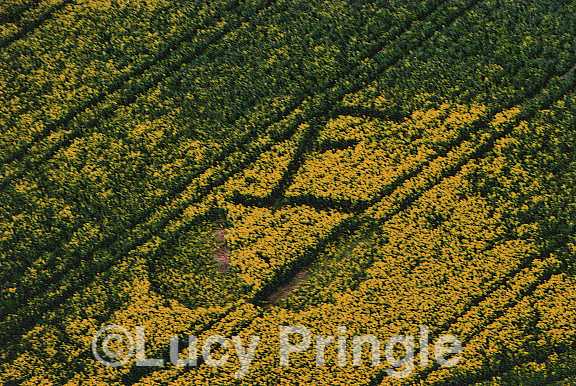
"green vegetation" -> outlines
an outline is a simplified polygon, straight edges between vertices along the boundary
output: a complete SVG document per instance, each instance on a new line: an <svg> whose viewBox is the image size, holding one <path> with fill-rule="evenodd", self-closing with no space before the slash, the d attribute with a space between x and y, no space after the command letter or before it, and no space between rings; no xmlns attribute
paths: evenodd
<svg viewBox="0 0 576 386"><path fill-rule="evenodd" d="M574 380L574 346L576 342L576 231L576 90L576 1L451 0L273 1L9 0L0 5L0 297L0 383L11 384L265 384L571 384ZM345 324L349 335L414 334L419 325L427 325L435 336L451 332L463 341L461 364L449 369L430 363L401 380L386 377L386 366L337 367L334 348L326 349L327 365L318 368L311 351L300 355L297 366L280 369L274 345L260 345L246 380L235 379L236 359L216 370L204 363L195 368L138 368L133 361L119 368L106 368L93 357L90 345L95 331L109 323L155 331L147 346L152 354L165 355L171 335L258 335L273 342L279 326L301 324L327 334Z"/></svg>

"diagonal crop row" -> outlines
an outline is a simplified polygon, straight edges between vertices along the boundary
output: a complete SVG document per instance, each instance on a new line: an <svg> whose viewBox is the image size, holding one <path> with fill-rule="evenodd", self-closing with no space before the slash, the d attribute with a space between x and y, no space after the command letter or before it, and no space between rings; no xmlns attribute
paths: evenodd
<svg viewBox="0 0 576 386"><path fill-rule="evenodd" d="M328 288L322 289L320 288L328 284L331 276L338 276L338 281L333 288L341 289L336 285L345 285L347 289L350 283L360 283L365 274L363 268L366 264L370 264L370 258L360 263L358 259L349 260L349 256L334 264L338 264L339 269L326 276L326 269L330 270L331 263L325 263L319 262L314 264L311 276L304 285L304 289L298 291L297 298L292 299L297 302L307 303L305 290L311 290L321 297L318 301L322 300L327 301L331 296ZM571 64L562 63L562 66L556 66L556 69L547 69L546 73L542 74L536 81L532 83L530 88L536 93L539 87L544 87L550 76L545 74L560 73L571 67ZM522 95L530 92L530 90L522 90L522 93L518 93L513 97L507 98L502 100L514 101L504 103L509 107L522 102ZM374 108L368 100L366 103L360 105L361 109ZM317 203L323 207L329 206L330 202L323 200ZM468 101L474 97L467 90L464 100ZM362 233L370 233L366 228L356 232L357 238ZM517 79L522 80L524 75L521 75L527 71L522 70ZM522 69L522 66L514 67L516 74ZM378 111L381 115L388 111L379 109ZM315 278L319 280L318 285L314 284ZM567 71L566 76L570 75L572 71ZM341 268L345 268L347 272L343 273ZM525 67L528 62L521 62ZM535 61L541 61L537 58L534 58ZM541 46L538 51L543 51ZM353 110L355 107L348 105ZM313 277L316 273L317 277ZM502 78L502 75L497 76Z"/></svg>
<svg viewBox="0 0 576 386"><path fill-rule="evenodd" d="M440 326L434 329L445 333L454 330L455 326L462 323L466 324L466 319L472 315L477 314L476 320L469 322L468 325L473 327L475 331L484 324L484 318L491 313L490 320L504 314L505 310L519 301L518 299L528 295L538 286L547 280L556 273L560 272L562 266L556 263L542 266L538 261L546 261L547 257L564 247L560 244L558 245L547 245L539 255L531 255L521 261L520 265L508 272L500 279L489 287L483 295L472 298L470 302L467 302L463 309ZM490 304L493 299L498 299L498 303L503 303L495 310L489 307L489 312L482 310L482 306L486 304ZM540 273L535 276L536 281L530 280L523 277L530 271L532 266ZM380 373L372 380L371 384L379 384L383 379L383 373ZM418 374L416 380L422 379L433 370L428 369ZM508 290L508 286L514 288L514 292L510 294L503 294ZM465 335L471 337L476 334L470 331ZM513 286L510 283L518 283Z"/></svg>
<svg viewBox="0 0 576 386"><path fill-rule="evenodd" d="M398 181L385 189L381 195L377 196L371 205L363 209L362 213L350 219L343 227L348 232L353 232L359 230L362 224L367 223L375 225L388 220L395 214L405 209L426 191L437 184L445 178L456 174L469 160L481 157L493 147L498 138L502 138L510 133L515 125L510 125L505 129L497 131L492 135L488 134L479 144L473 139L465 137L447 149L435 159L418 167L416 172L400 177ZM434 169L439 162L442 166L440 168L441 174L430 181L423 178L424 185L418 189L410 188L409 193L406 197L401 193L403 184L409 186L413 179L419 180L424 170ZM310 264L313 260L308 257L299 262L289 270L287 275L278 280L281 282L288 281L295 277L299 272ZM534 106L530 107L530 103L538 105L538 97L528 102L528 106L516 121L528 119L537 112L539 108ZM259 297L268 298L278 283L273 283L266 288ZM384 211L378 207L383 198L398 202L384 207ZM544 100L541 106L543 108L551 103L553 99L544 94ZM457 156L451 162L443 164L452 157L449 153L453 153ZM564 90L560 97L569 91L575 85L571 85ZM546 87L550 78L543 82L542 88ZM463 155L458 154L458 147L463 148ZM377 217L376 223L370 218ZM484 121L479 127L488 123ZM494 117L498 113L492 113ZM332 237L337 236L333 233Z"/></svg>
<svg viewBox="0 0 576 386"><path fill-rule="evenodd" d="M36 18L29 21L18 26L18 30L10 36L5 37L0 40L0 48L5 48L17 41L24 38L38 28L40 28L46 21L51 19L53 15L62 10L69 5L72 4L72 0L63 0L56 4L52 5L46 10L42 9L40 10L45 12L36 15ZM28 8L21 10L19 17L24 12L29 9Z"/></svg>
<svg viewBox="0 0 576 386"><path fill-rule="evenodd" d="M160 51L150 58L142 62L134 64L132 68L116 77L113 81L106 85L94 96L86 100L78 106L73 108L57 121L48 125L27 144L17 149L3 161L3 166L19 163L29 152L33 150L36 143L48 138L51 133L65 129L72 123L78 120L80 115L88 115L89 122L83 124L83 129L94 127L100 123L101 119L110 115L116 106L106 99L116 100L119 106L127 105L134 101L137 97L165 79L166 75L178 71L183 65L192 61L197 57L201 55L213 44L219 41L228 33L239 27L246 18L241 18L228 24L223 28L217 28L213 36L206 36L206 41L201 41L198 47L192 46L192 53L188 54L185 49L189 40L199 32L199 27L195 27L165 44ZM28 169L33 169L47 160L61 148L72 142L80 132L74 131L69 133L57 143L44 150L45 154L38 159L31 162L25 162L15 176L8 174L13 179ZM202 20L198 23L208 29L214 27L223 16L232 12L238 6L237 2L231 2L226 8L207 20ZM134 83L134 78L143 78L143 84ZM263 3L264 7L271 5L271 1ZM10 180L2 182L3 187ZM259 12L257 6L253 13Z"/></svg>
<svg viewBox="0 0 576 386"><path fill-rule="evenodd" d="M146 297L157 303L160 298L170 303L172 294L165 296L164 291L167 289L153 280L163 280L154 276L162 271L162 265L151 269L151 265L164 262L160 257L174 257L175 262L180 254L195 243L186 244L180 249L180 241L195 237L197 224L210 218L213 208L227 208L235 219L239 218L238 231L233 236L234 245L250 244L255 238L261 237L264 242L251 249L252 245L241 252L250 252L261 247L267 253L261 256L257 252L252 260L252 255L239 253L235 268L240 268L250 290L247 288L241 302L234 302L228 310L220 309L222 315L214 315L216 311L207 313L212 319L200 327L195 316L184 321L191 324L188 330L194 330L197 327L206 334L218 329L229 318L236 324L231 333L248 332L253 328L266 334L266 321L290 320L289 312L276 314L273 308L272 314L264 313L256 306L256 318L251 325L241 321L238 326L236 312L242 316L242 305L245 300L266 305L285 282L292 283L311 262L323 260L320 254L332 248L326 246L351 232L361 236L362 233L375 233L379 228L391 233L381 260L371 254L362 257L360 262L364 269L370 267L365 276L356 276L356 286L362 281L362 286L355 292L361 299L346 298L350 294L345 293L336 304L311 310L308 316L304 314L295 317L307 319L321 318L325 311L336 310L337 318L346 315L346 305L362 314L362 308L353 306L356 299L368 306L371 296L381 294L381 300L374 297L372 311L384 315L384 321L368 317L368 322L380 326L381 331L393 330L399 325L386 323L387 314L392 322L396 320L405 327L412 321L423 319L432 321L432 325L439 325L440 329L461 330L467 338L467 350L472 355L482 354L482 339L496 335L497 341L500 339L495 328L510 321L504 314L512 305L514 314L532 301L525 297L535 292L541 283L546 283L546 288L552 287L549 280L560 269L553 257L548 258L545 252L552 253L561 246L574 224L562 218L556 221L553 217L558 203L565 203L545 195L562 185L557 184L549 176L539 176L541 179L531 177L526 180L546 185L548 182L552 187L544 188L544 204L535 203L541 190L526 188L521 175L529 176L533 167L537 174L546 167L534 167L534 154L540 154L537 146L524 146L518 151L521 157L525 156L527 164L509 173L505 168L503 172L498 167L504 165L507 168L515 164L514 155L518 155L515 146L535 136L530 135L528 130L534 129L539 134L553 127L547 124L544 127L533 124L535 115L558 116L566 102L568 106L573 106L573 98L558 100L575 89L573 57L567 65L567 50L564 45L559 54L561 64L530 66L531 70L526 71L519 69L519 80L528 73L534 75L525 87L523 84L520 92L511 92L509 98L505 91L503 106L512 108L502 111L504 109L490 103L488 117L481 119L478 125L466 125L456 136L447 135L450 141L442 141L439 151L433 143L433 153L426 152L423 162L407 166L390 182L386 171L385 189L378 191L377 198L360 199L360 206L356 197L363 197L353 192L350 196L357 200L354 203L339 200L338 197L346 196L336 191L336 195L311 186L310 189L302 188L297 192L321 192L307 196L292 195L291 202L285 198L291 193L290 187L298 184L298 180L310 166L311 157L307 157L308 152L315 150L309 142L317 137L326 119L338 113L338 109L349 109L353 114L355 106L340 107L342 96L362 82L375 81L375 84L384 68L396 67L401 73L409 59L403 60L414 53L413 48L422 47L421 33L425 36L429 31L433 36L438 36L437 28L426 29L426 22L420 31L410 27L406 34L410 43L408 50L401 34L398 39L399 57L393 49L386 48L353 68L351 65L343 66L350 72L341 71L350 75L340 82L320 82L329 87L318 92L309 87L302 87L307 93L299 103L300 92L294 92L289 103L275 110L274 114L263 114L270 124L259 121L260 115L252 114L248 117L240 111L238 122L236 118L227 122L236 126L248 129L237 137L246 138L244 143L228 141L213 159L221 159L215 163L210 160L196 167L192 160L186 160L186 167L166 179L166 183L156 184L152 181L143 185L153 191L157 186L165 185L166 190L161 189L162 195L151 199L153 196L143 195L141 209L128 201L119 210L106 206L115 201L105 200L101 204L88 196L105 190L106 185L90 185L86 182L87 192L71 198L81 211L86 206L95 204L99 211L95 214L103 223L113 223L118 218L120 221L110 228L103 226L101 235L87 240L81 246L76 245L76 234L82 236L83 220L87 225L91 216L90 209L75 218L74 235L69 238L61 230L60 234L48 237L59 240L55 248L44 240L46 253L34 261L35 266L24 267L25 274L17 277L25 279L13 296L10 293L14 288L8 288L7 304L2 304L2 315L6 309L9 316L0 322L5 332L0 334L8 342L0 357L15 363L0 367L9 373L12 368L21 377L18 381L23 381L28 370L22 371L14 369L26 358L28 345L24 342L41 331L47 335L59 329L75 328L76 322L99 323L124 317L131 319L135 310L131 304L126 304L126 296L123 297L124 284L129 282L120 279L118 289L107 289L99 286L98 281L117 278L113 272L119 270L130 277L133 275L126 269L131 261L136 263L134 270L151 282L141 287L151 289ZM287 141L296 146L282 167L282 173L275 173L271 193L266 195L264 205L271 209L243 208L229 200L243 201L250 205L259 205L257 196L232 196L230 188L237 181L235 178L250 164L250 160L260 159L266 149L275 149L280 139L289 138ZM294 207L294 205L306 204L304 198L313 201L318 209L330 209L331 205L355 214L353 216L337 213L338 217L321 217L322 225L329 224L327 237L323 229L320 236L317 231L307 234L307 239L314 242L306 244L304 252L298 248L289 248L291 252L287 256L276 256L275 253L283 250L287 239L290 242L290 237L280 240L282 234L272 227L276 215L284 221L284 216L299 222L298 210L306 214L303 224L310 224L314 217L307 217L309 209L306 206ZM189 373L183 379L179 378L180 370L161 371L153 374L142 373L137 368L123 369L111 376L128 383L143 379L144 382L164 381L166 379L196 383L209 377L212 381L220 377L205 366L197 371ZM98 377L104 374L85 347L80 347L63 334L56 333L49 344L60 342L67 346L76 346L71 355L81 361L71 371L64 371L55 377L67 378L73 373L70 383L81 383L87 378ZM424 369L424 375L416 375L416 381L434 381L448 375L455 375L456 381L470 376L473 379L482 380L486 372L486 363L491 363L492 359L479 358L480 368L476 363L461 370L455 369L455 374L445 370L437 371L435 367ZM127 116L137 117L141 110L147 115L149 106L137 103L133 109L134 99L124 99L111 108L103 127L95 130L108 134L110 128L113 135L129 139L129 136L114 126L119 122L122 127L122 103L130 106ZM412 242L405 238L407 234L416 235L415 230L422 230L422 238L416 238L423 243L422 252L413 261L403 252L409 249L399 247L398 241ZM556 146L551 152L544 152L540 159L547 167L549 162L555 173L562 173L562 167L555 168L554 165L562 165L565 159L560 153L564 149L570 151L571 145ZM415 279L421 279L423 284L430 286L438 282L437 292L428 299L421 300L417 296L426 294L429 288L417 288L401 280L403 272ZM255 236L245 236L246 228L254 222L243 222L252 212L270 228L270 234L262 238L262 224L258 224ZM443 27L447 19L449 25L454 20L445 15L459 13L457 8L450 5L441 6L430 13ZM29 280L34 277L34 268L42 265L46 257L49 259L45 267L53 267L53 272L42 272L36 284L46 288L46 294L41 294ZM404 306L396 303L398 297L394 295L394 290L404 288L414 298L415 304ZM397 107L390 105L391 115L400 117L411 102L405 102L403 94L396 99ZM527 234L534 220L541 227L541 237L546 240L538 240L542 245L535 245ZM163 152L154 150L143 159L150 160L153 169L161 166ZM270 365L264 357L262 363L258 363L257 380L268 379L270 381L274 376L265 375ZM128 183L136 181L131 179L149 175L148 169L132 174L130 172L117 174ZM16 233L11 245L15 245L16 251L24 250L26 253L33 250L26 241L20 242ZM442 192L444 187L456 187L459 182L465 184L435 203L433 197ZM418 316L419 310L413 310L414 306L420 304L422 310L445 309L444 313L433 313L433 316ZM41 216L59 207L58 202L42 207L32 213ZM462 280L441 275L446 268L456 273L464 271L466 278ZM534 214L513 205L524 200L534 204ZM103 293L103 300L96 301L94 307L85 313L81 310L96 295ZM45 197L63 192L63 199L66 199L66 190L61 188L55 180L56 188L46 190ZM527 329L536 328L541 334L544 330L538 330L538 312L529 318ZM247 277L246 272L253 273L251 270L245 270L245 265L254 262L257 269L262 268L263 273L255 273L253 277ZM520 244L521 248L512 250L510 257L507 249L492 248L495 243L504 240L504 248ZM503 349L497 352L494 359L498 365L503 360L506 367L507 351ZM413 230L406 220L423 213L425 215ZM464 231L477 230L484 224L488 228L477 238L471 234L469 238ZM193 137L195 115L191 118L191 123L183 132L185 136ZM267 244L275 236L282 247L269 249ZM538 255L531 252L540 246L543 250L544 262L539 263ZM450 204L450 198L466 196L462 205ZM520 196L512 188L511 198L506 198L510 179L514 187L520 190ZM178 149L165 137L160 144L171 149ZM49 369L59 357L49 355L48 361L54 362L41 367ZM48 143L61 134L66 134L67 127L54 133L54 137L48 138ZM223 114L225 117L236 105L222 107ZM18 195L6 207L17 209ZM42 173L29 172L23 183L34 173L34 178L42 178ZM428 242L426 238L440 233L442 238ZM377 371L376 377L370 382L380 383L382 372ZM392 260L395 248L400 253L397 264ZM366 104L357 109L366 111L377 111ZM471 188L482 197L470 196L466 192ZM438 259L429 254L437 249L442 251ZM345 380L348 377L359 379L357 374L341 374ZM470 217L479 214L478 222L471 225ZM479 287L471 287L469 291L464 284L482 283ZM462 292L454 297L455 291L448 291L454 285ZM519 363L523 357L514 355L511 363ZM396 277L396 284L385 277L389 273ZM553 207L551 211L539 216L547 205ZM455 240L455 246L449 244L452 234L460 240ZM166 117L172 115L161 109L155 110ZM362 324L362 319L353 318L357 328ZM479 93L478 98L488 95L491 85L486 87L486 94ZM382 56L389 67L378 65ZM504 151L512 150L512 163ZM394 311L405 311L406 315L394 316ZM88 158L97 167L98 157ZM379 310L390 301L390 310ZM559 136L553 143L555 145L567 136ZM297 62L296 67L306 68L306 63ZM474 252L483 247L488 250L475 255ZM322 374L322 370L311 370L309 374ZM319 78L330 79L337 71ZM72 175L62 168L60 176ZM493 181L498 181L493 191L489 190ZM26 229L29 225L22 221L14 221L14 224L22 223ZM332 223L334 218L345 218L346 220ZM498 270L494 275L488 267L496 267ZM360 82L351 76L362 74ZM403 222L408 228L404 234L401 228ZM33 360L42 354L30 353ZM50 165L38 164L46 167L46 175L48 175ZM504 199L494 199L494 195L499 193ZM186 327L181 325L179 333L185 333ZM548 233L559 231L548 240ZM388 81L395 72L393 68L388 75ZM44 226L41 220L31 225ZM286 374L298 375L291 370L286 370ZM414 204L418 208L404 212ZM54 366L54 372L62 369L62 366ZM502 206L492 205L491 198ZM366 189L366 185L358 185L358 189ZM362 141L359 147L361 153L364 150ZM504 223L497 223L503 214ZM83 125L73 117L74 124ZM118 294L123 300L111 298ZM244 101L238 103L238 107L246 105ZM139 184L135 192L143 191ZM479 204L476 211L470 205ZM514 227L520 221L522 229ZM553 111L548 109L555 100ZM510 259L498 260L499 255ZM318 158L322 160L334 160L335 158ZM454 28L445 35L448 39ZM102 173L107 172L106 165L102 168ZM79 335L82 332L77 330L72 335ZM386 56L391 52L392 62ZM46 229L53 227L48 221ZM90 320L77 320L85 316ZM73 150L75 146L63 145ZM416 241L413 246L420 251ZM357 91L368 87L364 84ZM556 156L556 163L549 161ZM432 204L433 211L426 211ZM519 236L519 240L507 240ZM426 149L428 138L423 142ZM472 92L464 98L473 97ZM45 152L36 152L42 157ZM369 163L364 170L374 165ZM130 217L122 218L126 212ZM451 293L455 301L446 294ZM27 380L39 382L37 378ZM297 233L288 228L292 235ZM307 77L314 83L314 77ZM174 82L180 87L180 80ZM478 20L477 12L472 12ZM259 192L269 192L262 188ZM463 263L463 267L453 262ZM247 303L248 309L254 305ZM563 39L550 39L557 42ZM560 122L567 123L563 117ZM514 135L520 133L521 139ZM29 199L32 204L36 198ZM343 188L342 192L351 193ZM319 36L311 35L315 40ZM287 88L291 92L296 88ZM117 196L121 198L123 190ZM295 229L307 229L301 226ZM154 350L161 352L158 346ZM230 367L223 369L227 373ZM525 58L524 51L520 57ZM368 372L373 376L374 370ZM542 5L543 10L549 7ZM463 256L455 256L461 252ZM157 90L162 91L162 85ZM174 121L178 123L177 115ZM244 127L243 122L249 123Z"/></svg>
<svg viewBox="0 0 576 386"><path fill-rule="evenodd" d="M527 119L525 115L523 118L526 119ZM481 146L481 148L482 148L482 147Z"/></svg>
<svg viewBox="0 0 576 386"><path fill-rule="evenodd" d="M548 96L548 97L541 98L545 100L542 101L542 100L539 102L544 103L544 107L545 107L548 99L550 99L550 96ZM525 280L519 280L519 283L523 284L524 282L525 284ZM565 91L566 91L565 87L564 90L560 89L560 92ZM525 119L527 119L527 116L522 117ZM574 85L568 85L568 87L572 86ZM538 106L541 107L542 107L542 105ZM568 83L570 82L565 82ZM567 86L566 84L565 86ZM534 104L536 104L535 102Z"/></svg>
<svg viewBox="0 0 576 386"><path fill-rule="evenodd" d="M18 22L22 15L31 9L39 5L40 0L32 0L25 2L16 2L15 4L11 4L8 1L0 10L0 25L7 23L14 23Z"/></svg>
<svg viewBox="0 0 576 386"><path fill-rule="evenodd" d="M245 118L249 121L238 122L237 125L244 125L250 129L248 133L242 136L238 141L231 144L227 143L222 151L218 156L218 154L206 164L201 166L204 170L210 167L210 165L219 162L231 152L238 148L240 148L253 138L258 132L259 128L265 127L270 124L279 119L290 109L276 112L274 116L268 117L257 117ZM195 170L191 173L183 173L175 184L176 186L170 187L169 196L167 197L162 197L155 201L150 203L150 206L154 206L159 205L170 199L170 195L174 195L181 191L196 177L202 172L202 170L198 171ZM77 197L70 197L71 202L76 202ZM186 166L193 163L185 159ZM309 92L313 92L312 88L308 88ZM55 243L51 242L52 246ZM118 227L121 229L124 227Z"/></svg>
<svg viewBox="0 0 576 386"><path fill-rule="evenodd" d="M212 16L218 16L224 9L233 10L233 4L226 0L218 0L209 6L202 6L198 3L187 3L179 0L170 4L159 2L148 8L140 9L142 3L126 3L111 13L105 2L81 2L59 14L57 18L46 25L35 34L2 52L2 57L7 71L4 76L7 86L4 98L6 104L3 108L7 116L0 121L7 128L6 133L11 135L12 143L3 142L3 160L28 146L44 132L51 130L68 115L108 88L117 84L116 80L143 64L153 62L154 58L171 47L177 48L178 39L187 34L189 38L194 38L193 30L203 25L208 26ZM176 16L190 15L188 23L171 27L169 22ZM63 64L58 55L50 54L50 50L62 55L69 55L69 59ZM139 19L130 14L133 8L141 15ZM122 27L130 29L134 32L126 35ZM56 71L47 72L46 69L55 67ZM129 49L120 49L129 42ZM65 82L58 77L66 74ZM108 66L103 66L103 61L109 62Z"/></svg>
<svg viewBox="0 0 576 386"><path fill-rule="evenodd" d="M509 300L504 308L499 309L486 319L476 325L473 334L460 338L464 348L474 337L490 327L494 323L505 316L510 309L518 305L523 301L531 297L537 289L550 281L554 275L559 273L558 269L547 272L537 280L533 282L531 282L520 290L516 297ZM424 371L418 373L418 378L426 379L432 375L439 368L436 364ZM483 378L482 374L478 373L474 375L468 375L466 379L475 382L480 382ZM510 369L512 364L511 364L501 369L503 371ZM499 371L497 368L496 373Z"/></svg>
<svg viewBox="0 0 576 386"><path fill-rule="evenodd" d="M513 308L524 299L529 297L541 286L550 281L552 277L566 271L566 261L558 260L557 255L569 256L568 245L568 239L564 239L557 242L544 245L539 255L532 255L523 260L518 268L509 272L501 279L491 285L484 295L473 299L456 315L452 317L445 323L434 329L441 333L446 333L455 331L464 336L464 343L468 342L497 320L505 316L508 309ZM413 380L422 382L439 368L436 364L418 373ZM481 373L473 377L474 382L480 381ZM565 231L571 233L569 229Z"/></svg>
<svg viewBox="0 0 576 386"><path fill-rule="evenodd" d="M491 140L493 141L488 141L488 146L485 144L478 147L483 151L476 152L481 154L477 154L471 153L473 154L477 157L480 156L484 152L489 150L491 144L493 144L494 139ZM464 157L462 160L461 158L457 164L458 165L462 166L461 165L469 161L472 158ZM400 206L406 208L409 204L410 203L405 203ZM264 296L265 298L266 291L267 290L263 291ZM389 218L390 214L389 214L384 218ZM523 118L527 118L526 114ZM504 134L500 133L500 137ZM412 200L416 199L413 196ZM456 171L452 171L453 174ZM543 86L544 86L546 82L545 81ZM473 142L475 141L470 141Z"/></svg>
<svg viewBox="0 0 576 386"><path fill-rule="evenodd" d="M60 138L55 147L48 150L39 156L41 158L19 165L22 169L17 173L23 173L29 170L35 170L41 164L47 160L58 151L59 147L69 145L73 140L74 137ZM173 70L172 66L169 66L162 71L156 74L153 78L152 82L146 82L142 85L137 84L136 86L130 88L126 95L120 95L118 100L125 101L135 94L133 92L143 92L161 80L164 75L168 74ZM117 105L112 104L112 107L108 106L104 112L94 113L98 117L91 120L86 125L82 125L78 127L76 134L80 134L82 130L91 127L96 127L102 117L112 114L113 110ZM184 57L177 61L174 67L184 64L185 60L189 60L189 57ZM16 270L9 273L15 277L20 276L20 271ZM201 47L200 54L209 47L209 42ZM74 234L73 230L65 236L69 239ZM78 229L83 225L79 223L74 226L74 230ZM11 177L4 181L3 185L9 182ZM55 241L49 240L48 244L53 245ZM35 248L36 253L43 248ZM170 50L165 50L164 55L170 52ZM57 252L62 253L62 250L57 250ZM144 77L148 80L148 75ZM62 240L59 244L67 240ZM224 35L218 35L220 38ZM21 257L26 259L26 256Z"/></svg>
<svg viewBox="0 0 576 386"><path fill-rule="evenodd" d="M200 170L191 175L185 176L185 181L180 181L177 187L170 189L169 197L163 197L159 199L151 206L154 207L162 204L171 199L171 197L175 196L183 191L186 187L189 184L203 172ZM230 153L234 151L240 145L247 144L252 137L249 135L244 139L242 144L234 143L227 145L221 156L217 156L215 162L221 161ZM273 117L269 122L263 119L255 119L260 121L258 127L262 127L273 122L280 117ZM17 277L18 275L18 271L12 271L12 276ZM253 128L252 135L255 135L257 128ZM204 170L208 169L210 166L203 166ZM61 253L61 250L56 249L56 253ZM253 123L247 123L250 128ZM81 227L79 223L76 227L77 228ZM35 253L39 250L36 247ZM149 209L147 213L151 213ZM53 245L53 241L49 243ZM71 233L67 236L70 237Z"/></svg>
<svg viewBox="0 0 576 386"><path fill-rule="evenodd" d="M132 245L136 245L139 242L141 242L147 238L139 237L136 241L138 242ZM334 87L334 85L333 87L334 81L330 81L326 88ZM67 288L69 289L65 290L64 294L69 293L74 290L71 288ZM313 104L314 109L318 109L318 103L317 101L315 107ZM320 107L322 107L329 103L325 102L323 103L325 104L320 104ZM16 325L24 326L23 325L23 323L17 322ZM148 226L140 227L148 230L149 228ZM155 218L152 219L155 223L158 220ZM78 283L73 281L75 280L73 278L72 280L76 286ZM68 296L64 295L66 296L61 297L62 300L66 298ZM215 186L219 184L220 183L215 183L217 184L210 184L214 186ZM155 232L153 231L151 232L144 232L149 234ZM222 178L221 176L220 178L221 181L227 177ZM71 276L73 276L73 273L67 273ZM162 222L167 223L167 219ZM180 208L184 206L179 204ZM126 243L124 245L128 245L131 243ZM353 79L356 77L352 76L351 78ZM42 307L43 309L47 309L46 307ZM203 189L204 192L206 192L206 189ZM26 318L31 321L33 320L31 319ZM242 169L242 166L239 168L238 169ZM376 50L377 53L380 50ZM300 98L303 100L306 98ZM79 273L83 271L81 269ZM35 307L31 309L37 309ZM53 303L55 304L53 305L57 304L59 303ZM107 243L105 244L109 244L111 243ZM210 188L210 186L207 187ZM60 289L63 290L63 288ZM44 302L43 303L46 305Z"/></svg>
<svg viewBox="0 0 576 386"><path fill-rule="evenodd" d="M557 384L570 384L574 382L573 374L575 370L574 367L575 360L574 355L574 351L563 347L558 347L543 353L536 353L530 356L521 362L511 366L504 367L488 375L479 383L488 385L490 381L510 382L537 382L540 384L555 384L552 382L560 382ZM532 372L530 368L534 364L538 365L537 369Z"/></svg>

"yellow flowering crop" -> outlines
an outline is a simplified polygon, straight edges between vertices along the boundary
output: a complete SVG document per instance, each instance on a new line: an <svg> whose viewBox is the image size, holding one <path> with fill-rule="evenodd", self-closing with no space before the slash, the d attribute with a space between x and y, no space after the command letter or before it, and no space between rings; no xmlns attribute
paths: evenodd
<svg viewBox="0 0 576 386"><path fill-rule="evenodd" d="M576 20L576 2L493 0L268 1L68 0L4 0L0 8L0 385L479 385L576 384Z"/></svg>

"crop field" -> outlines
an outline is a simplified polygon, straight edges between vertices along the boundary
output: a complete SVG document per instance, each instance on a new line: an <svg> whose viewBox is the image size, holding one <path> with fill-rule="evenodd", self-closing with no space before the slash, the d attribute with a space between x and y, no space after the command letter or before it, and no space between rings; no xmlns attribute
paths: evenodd
<svg viewBox="0 0 576 386"><path fill-rule="evenodd" d="M0 9L0 385L576 385L576 0L210 0L1 0ZM428 345L444 335L458 338L446 357L454 363L441 363ZM353 352L353 336L378 337L380 346L372 341ZM238 340L247 348L252 337L258 337L248 362L239 354ZM287 326L300 326L285 342L279 330ZM98 340L106 325L122 333ZM192 337L199 343L194 363L182 361L191 358ZM284 365L280 355L287 342L293 349ZM201 343L220 337L207 353ZM156 359L164 364L144 364L144 359ZM395 346L385 340L404 336ZM313 334L306 345L303 329Z"/></svg>

